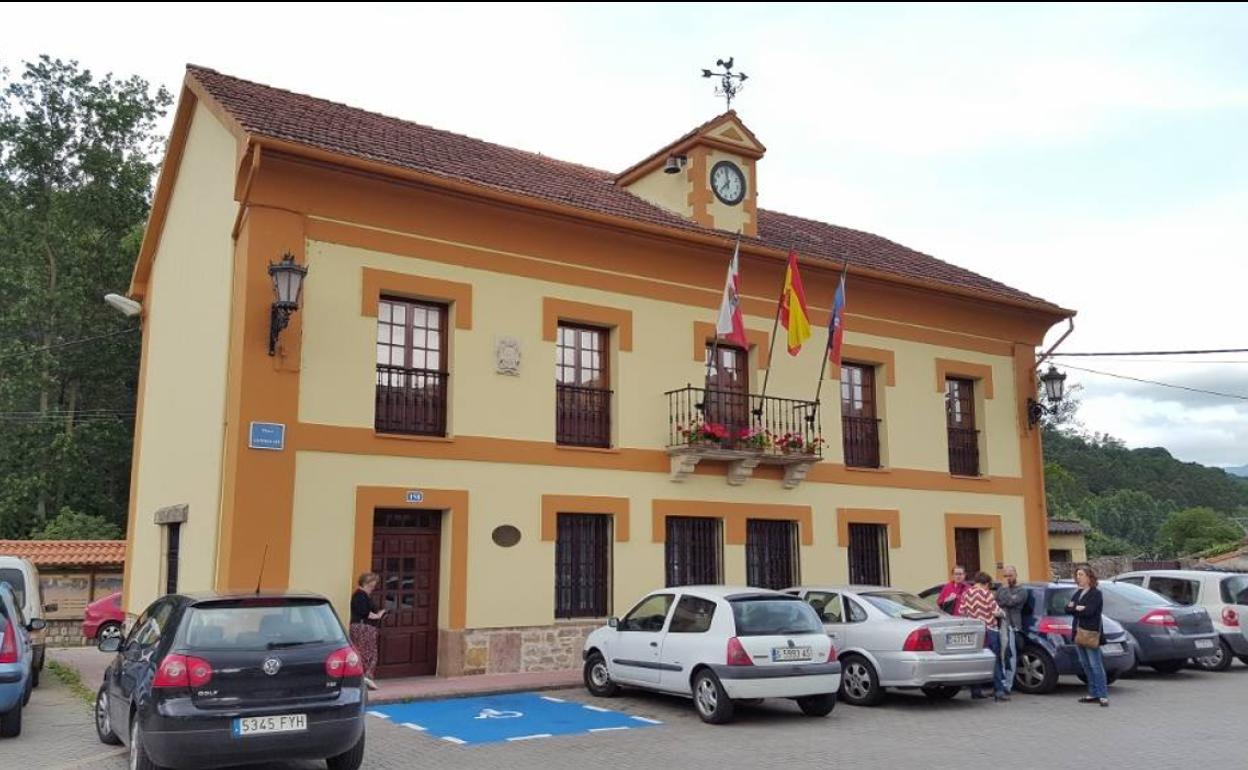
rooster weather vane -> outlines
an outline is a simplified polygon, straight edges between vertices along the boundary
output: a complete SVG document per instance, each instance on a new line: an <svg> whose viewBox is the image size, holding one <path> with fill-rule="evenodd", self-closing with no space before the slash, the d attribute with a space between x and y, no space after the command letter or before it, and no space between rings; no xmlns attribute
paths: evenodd
<svg viewBox="0 0 1248 770"><path fill-rule="evenodd" d="M731 111L731 103L733 99L744 87L744 83L749 77L744 73L733 73L732 69L735 57L731 57L726 60L721 59L717 60L716 65L723 68L724 72L713 72L709 69L702 69L702 78L720 77L720 85L715 88L715 95L725 97L727 104L727 109Z"/></svg>

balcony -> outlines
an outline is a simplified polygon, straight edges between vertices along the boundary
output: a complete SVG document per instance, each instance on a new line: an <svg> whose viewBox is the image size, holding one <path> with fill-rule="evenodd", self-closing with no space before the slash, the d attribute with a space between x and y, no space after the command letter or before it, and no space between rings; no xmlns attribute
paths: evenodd
<svg viewBox="0 0 1248 770"><path fill-rule="evenodd" d="M724 390L688 387L665 393L669 403L669 434L667 450L671 461L671 479L684 482L702 460L728 463L727 480L732 485L743 485L758 465L774 465L784 468L784 488L794 488L805 478L811 467L822 460L822 441L817 403Z"/></svg>
<svg viewBox="0 0 1248 770"><path fill-rule="evenodd" d="M378 365L375 395L375 430L380 433L388 433L433 436L445 436L447 421L447 373L431 370Z"/></svg>
<svg viewBox="0 0 1248 770"><path fill-rule="evenodd" d="M844 464L848 467L863 468L879 468L881 464L880 459L879 426L880 422L877 418L842 416Z"/></svg>
<svg viewBox="0 0 1248 770"><path fill-rule="evenodd" d="M610 448L611 430L611 390L575 386L556 382L556 440L559 445L599 448Z"/></svg>
<svg viewBox="0 0 1248 770"><path fill-rule="evenodd" d="M948 432L948 446L950 473L954 475L969 476L980 476L979 461L978 431L973 429L962 429L949 427Z"/></svg>

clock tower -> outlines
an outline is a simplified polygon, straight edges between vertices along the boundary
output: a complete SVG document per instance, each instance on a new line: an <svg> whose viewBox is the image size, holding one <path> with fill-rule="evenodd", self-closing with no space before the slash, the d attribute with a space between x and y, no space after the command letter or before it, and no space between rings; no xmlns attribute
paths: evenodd
<svg viewBox="0 0 1248 770"><path fill-rule="evenodd" d="M734 112L730 110L688 133L616 176L615 182L637 196L703 226L734 233L739 230L747 236L757 236L757 161L763 157L765 148Z"/></svg>

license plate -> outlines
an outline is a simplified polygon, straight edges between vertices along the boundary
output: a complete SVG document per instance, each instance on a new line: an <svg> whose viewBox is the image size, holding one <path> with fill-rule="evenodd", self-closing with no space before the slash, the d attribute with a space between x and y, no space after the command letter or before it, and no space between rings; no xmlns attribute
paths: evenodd
<svg viewBox="0 0 1248 770"><path fill-rule="evenodd" d="M1215 647L1215 644L1213 640L1205 639L1196 640L1195 644L1196 648L1201 649L1211 649Z"/></svg>
<svg viewBox="0 0 1248 770"><path fill-rule="evenodd" d="M1123 646L1118 643L1105 644L1102 648L1103 655L1115 655L1122 654L1124 650Z"/></svg>
<svg viewBox="0 0 1248 770"><path fill-rule="evenodd" d="M773 662L810 661L812 658L812 648L808 646L804 647L795 647L773 648L772 653L772 658Z"/></svg>
<svg viewBox="0 0 1248 770"><path fill-rule="evenodd" d="M245 737L255 735L305 731L307 727L307 719L306 714L289 714L258 717L248 717L235 719L233 723L233 736L238 737Z"/></svg>
<svg viewBox="0 0 1248 770"><path fill-rule="evenodd" d="M974 647L976 644L976 633L956 633L954 634L948 634L946 638L946 646L951 647Z"/></svg>

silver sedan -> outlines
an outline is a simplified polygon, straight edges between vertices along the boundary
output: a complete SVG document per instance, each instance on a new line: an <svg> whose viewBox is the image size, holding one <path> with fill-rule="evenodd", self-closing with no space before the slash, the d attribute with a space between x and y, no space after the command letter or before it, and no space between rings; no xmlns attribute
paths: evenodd
<svg viewBox="0 0 1248 770"><path fill-rule="evenodd" d="M872 586L822 586L785 589L809 602L821 616L843 667L840 697L851 704L869 706L879 704L888 688L919 688L929 699L946 700L955 697L963 686L990 683L996 658L985 646L985 626L977 620L946 615L927 602L899 589Z"/></svg>

